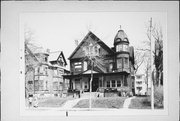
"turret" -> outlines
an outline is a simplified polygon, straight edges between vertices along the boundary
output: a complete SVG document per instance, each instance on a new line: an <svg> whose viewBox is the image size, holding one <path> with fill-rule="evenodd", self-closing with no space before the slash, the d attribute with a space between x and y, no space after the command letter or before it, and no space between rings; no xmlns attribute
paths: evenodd
<svg viewBox="0 0 180 121"><path fill-rule="evenodd" d="M129 41L127 36L125 32L120 27L120 29L117 33L114 39L114 46L116 54L116 63L117 71L127 71L125 72L129 73Z"/></svg>

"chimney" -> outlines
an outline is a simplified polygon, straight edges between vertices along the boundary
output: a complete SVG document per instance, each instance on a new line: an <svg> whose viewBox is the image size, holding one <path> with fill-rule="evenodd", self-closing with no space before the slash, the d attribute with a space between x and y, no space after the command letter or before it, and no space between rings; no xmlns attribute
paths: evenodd
<svg viewBox="0 0 180 121"><path fill-rule="evenodd" d="M77 47L79 43L78 44L78 40L75 40L75 46Z"/></svg>

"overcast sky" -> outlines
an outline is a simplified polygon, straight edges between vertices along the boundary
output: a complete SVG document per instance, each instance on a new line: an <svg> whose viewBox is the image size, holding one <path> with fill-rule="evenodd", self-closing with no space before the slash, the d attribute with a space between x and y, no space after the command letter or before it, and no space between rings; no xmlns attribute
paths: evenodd
<svg viewBox="0 0 180 121"><path fill-rule="evenodd" d="M142 41L148 40L146 34L147 28L149 24L150 17L152 17L153 24L161 25L163 32L164 36L166 32L166 14L159 12L95 12L91 13L83 12L82 13L76 12L69 13L68 11L64 13L33 13L23 14L22 21L25 26L31 28L35 35L36 42L43 47L51 50L52 51L56 51L60 50L64 52L65 57L68 58L75 49L75 40L79 40L79 44L88 32L89 29L102 40L106 44L110 47L113 47L114 38L121 25L121 28L124 30L128 37L130 42L130 45L136 48L140 48L145 47ZM163 37L166 39L166 36ZM69 60L68 61L69 64Z"/></svg>

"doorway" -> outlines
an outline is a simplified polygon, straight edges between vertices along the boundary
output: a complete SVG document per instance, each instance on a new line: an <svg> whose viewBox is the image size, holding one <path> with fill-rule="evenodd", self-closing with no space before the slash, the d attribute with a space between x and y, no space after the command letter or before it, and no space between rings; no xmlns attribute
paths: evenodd
<svg viewBox="0 0 180 121"><path fill-rule="evenodd" d="M98 85L99 79L97 78L93 78L92 85L92 92L94 92L98 89Z"/></svg>

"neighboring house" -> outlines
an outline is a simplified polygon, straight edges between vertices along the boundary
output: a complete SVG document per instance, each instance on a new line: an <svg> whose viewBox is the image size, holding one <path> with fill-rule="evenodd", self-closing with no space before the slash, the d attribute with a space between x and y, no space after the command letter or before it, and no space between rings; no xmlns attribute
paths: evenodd
<svg viewBox="0 0 180 121"><path fill-rule="evenodd" d="M135 75L135 94L138 95L146 95L147 93L147 83L145 77L145 75L143 74L139 74Z"/></svg>
<svg viewBox="0 0 180 121"><path fill-rule="evenodd" d="M33 94L46 95L46 96L50 95L61 96L63 92L68 90L67 89L69 85L69 81L68 79L64 79L62 75L65 75L70 73L69 71L65 69L67 63L65 59L64 55L62 51L53 52L49 52L49 50L45 50L42 48L40 48L34 51L34 55L37 59L38 60L37 64L38 63L32 70L33 71L29 71L26 76L26 90L29 94ZM28 55L26 55L26 58L28 58Z"/></svg>
<svg viewBox="0 0 180 121"><path fill-rule="evenodd" d="M92 50L90 51L100 60L95 60L92 73L93 71L92 91L94 92L99 88L114 88L120 90L124 88L128 89L132 91L134 90L134 48L131 46L129 46L129 42L128 38L126 34L123 30L119 30L116 35L114 39L114 47L110 48L94 34L90 31L76 48L69 58L70 62L70 67L71 75L66 75L63 77L70 79L70 89L75 90L73 89L84 91L89 91L90 85L91 72L91 68L89 59L87 59L87 55L85 50L89 50L91 44L94 45Z"/></svg>

